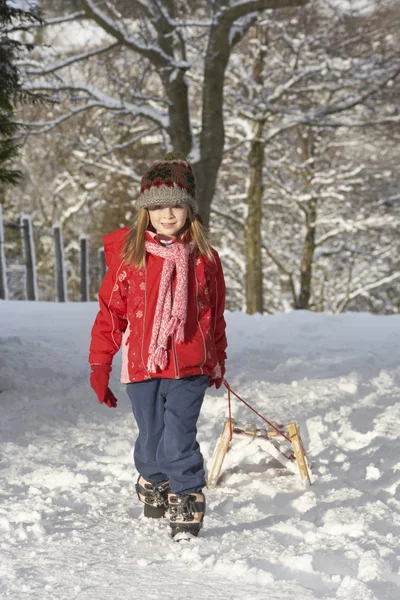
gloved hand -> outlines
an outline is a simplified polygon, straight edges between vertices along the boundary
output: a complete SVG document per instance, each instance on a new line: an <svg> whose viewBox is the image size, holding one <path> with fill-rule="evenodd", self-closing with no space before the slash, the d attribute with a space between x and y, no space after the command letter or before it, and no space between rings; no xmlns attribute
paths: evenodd
<svg viewBox="0 0 400 600"><path fill-rule="evenodd" d="M208 387L212 387L214 384L217 390L220 388L224 380L224 377L226 372L225 365L225 361L221 361L221 362L217 364L214 370L213 376L211 377L209 382Z"/></svg>
<svg viewBox="0 0 400 600"><path fill-rule="evenodd" d="M109 408L117 407L117 399L108 386L109 380L109 375L112 369L110 365L92 364L91 366L92 370L90 377L90 384L97 396L100 404L105 403Z"/></svg>

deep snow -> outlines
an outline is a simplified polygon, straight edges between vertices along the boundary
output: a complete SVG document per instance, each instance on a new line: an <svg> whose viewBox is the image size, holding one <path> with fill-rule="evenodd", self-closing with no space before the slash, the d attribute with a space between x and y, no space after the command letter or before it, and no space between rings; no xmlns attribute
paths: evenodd
<svg viewBox="0 0 400 600"><path fill-rule="evenodd" d="M201 538L182 545L169 540L167 522L145 522L133 490L136 477L130 458L136 430L124 386L118 382L120 358L116 358L111 387L120 401L116 411L99 405L89 386L87 358L90 329L98 306L94 304L4 302L0 303L0 598L19 600L102 600L108 598L181 600L189 598L299 600L325 599L392 600L400 599L400 444L397 436L400 419L400 316L383 317L364 314L324 315L300 312L271 316L227 314L229 350L227 376L230 386L270 419L282 422L298 420L315 478L312 488L305 489L297 476L287 472L265 454L257 441L237 440L227 458L220 487L207 491L208 512ZM199 439L206 461L210 458L226 414L226 396L222 389L208 392L199 423ZM251 414L235 401L234 416L253 421Z"/></svg>

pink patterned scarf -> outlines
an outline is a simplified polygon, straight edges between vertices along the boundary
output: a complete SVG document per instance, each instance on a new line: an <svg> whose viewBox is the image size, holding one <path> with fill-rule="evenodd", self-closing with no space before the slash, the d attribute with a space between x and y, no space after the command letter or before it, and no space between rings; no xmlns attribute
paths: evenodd
<svg viewBox="0 0 400 600"><path fill-rule="evenodd" d="M165 247L150 241L146 241L145 245L147 252L160 257L164 259L153 325L151 340L149 348L149 356L147 368L151 372L156 372L158 367L163 371L167 366L167 346L169 336L175 335L175 341L184 342L184 328L187 316L188 286L188 271L189 255L195 247L195 243L185 244L176 242L170 247ZM172 303L172 279L175 268L177 273L177 280L174 298Z"/></svg>

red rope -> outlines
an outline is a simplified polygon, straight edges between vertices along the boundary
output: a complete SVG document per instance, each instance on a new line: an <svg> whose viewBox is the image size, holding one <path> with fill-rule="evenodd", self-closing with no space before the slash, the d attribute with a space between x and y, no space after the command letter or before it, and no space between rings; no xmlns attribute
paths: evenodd
<svg viewBox="0 0 400 600"><path fill-rule="evenodd" d="M233 437L233 427L231 409L231 399L230 395L231 391L229 385L228 386L228 409L230 428L230 441L232 441ZM225 386L226 384L224 380Z"/></svg>
<svg viewBox="0 0 400 600"><path fill-rule="evenodd" d="M290 443L292 443L291 439L289 438L281 431L259 413L248 403L231 389L230 386L225 379L223 382L228 391L228 404L229 418L231 431L230 436L230 440L232 440L233 430L232 420L231 415L231 402L230 393L234 394L237 398L249 408L271 427L280 435L286 439Z"/></svg>

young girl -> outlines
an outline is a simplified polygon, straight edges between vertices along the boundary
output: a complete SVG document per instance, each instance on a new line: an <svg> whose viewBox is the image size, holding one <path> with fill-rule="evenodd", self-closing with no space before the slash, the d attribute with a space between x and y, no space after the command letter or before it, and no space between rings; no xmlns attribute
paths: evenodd
<svg viewBox="0 0 400 600"><path fill-rule="evenodd" d="M203 227L196 215L195 181L191 166L180 153L169 153L160 161L153 164L142 177L137 221L133 229L127 227L105 236L104 241L108 269L99 292L100 310L93 325L89 359L92 369L90 381L100 403L116 408L117 400L108 386L113 356L122 345L122 368L121 381L126 384L139 432L134 451L134 462L139 475L136 487L139 499L144 502L144 516L159 518L168 510L172 538L187 533L197 536L202 525L205 509L205 498L202 490L206 483L203 460L196 437L196 426L206 389L212 385L221 386L225 374L226 342L224 317L225 285L219 256L207 241Z"/></svg>

